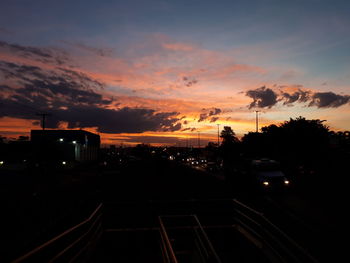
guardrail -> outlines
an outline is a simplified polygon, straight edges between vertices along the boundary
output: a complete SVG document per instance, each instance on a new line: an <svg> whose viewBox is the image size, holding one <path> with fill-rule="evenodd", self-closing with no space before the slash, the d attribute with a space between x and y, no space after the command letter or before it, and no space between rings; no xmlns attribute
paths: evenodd
<svg viewBox="0 0 350 263"><path fill-rule="evenodd" d="M88 218L41 245L35 248L24 255L12 261L12 263L35 262L35 263L42 262L76 262L80 260L85 256L83 252L89 252L91 248L95 245L102 232L101 216L102 204L99 204L93 212Z"/></svg>
<svg viewBox="0 0 350 263"><path fill-rule="evenodd" d="M290 262L303 263L308 262L315 263L319 262L313 257L303 248L271 222L261 213L256 211L235 199L232 199L236 214L236 220L238 224L238 230L245 235L249 239L259 245L260 243L261 248L273 262Z"/></svg>

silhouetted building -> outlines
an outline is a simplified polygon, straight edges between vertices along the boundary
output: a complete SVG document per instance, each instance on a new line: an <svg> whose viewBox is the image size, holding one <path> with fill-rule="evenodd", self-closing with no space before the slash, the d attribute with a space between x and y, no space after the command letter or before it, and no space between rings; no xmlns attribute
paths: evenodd
<svg viewBox="0 0 350 263"><path fill-rule="evenodd" d="M60 161L64 162L69 161L83 162L96 161L98 160L98 154L100 146L100 136L83 130L31 130L31 140L37 157L41 160Z"/></svg>

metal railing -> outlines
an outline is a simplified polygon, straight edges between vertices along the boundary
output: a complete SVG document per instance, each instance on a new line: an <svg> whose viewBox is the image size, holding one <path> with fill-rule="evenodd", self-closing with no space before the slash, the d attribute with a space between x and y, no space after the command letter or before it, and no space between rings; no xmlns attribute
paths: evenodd
<svg viewBox="0 0 350 263"><path fill-rule="evenodd" d="M42 262L77 262L87 255L83 252L89 252L96 243L103 231L102 232L101 216L102 204L99 204L93 212L88 218L41 245L35 248L24 255L12 261L12 263L35 262L35 263Z"/></svg>
<svg viewBox="0 0 350 263"><path fill-rule="evenodd" d="M191 246L192 262L215 263L221 263L221 261L196 215L169 215L167 216L159 216L160 230L161 236L163 256L164 262L174 263L179 261L176 257L176 250L174 250L173 245L170 241L172 237L169 237L168 232L169 231L175 232L176 237L176 231L182 230L186 230L188 233L187 239L192 239L186 241L192 241L193 246ZM173 220L172 224L168 225L164 222L168 219ZM175 224L173 223L175 218Z"/></svg>
<svg viewBox="0 0 350 263"><path fill-rule="evenodd" d="M203 259L204 262L217 263L221 263L221 261L214 248L208 237L201 224L197 216L193 215L194 218L197 224L197 227L194 227L194 231L196 235L198 244L199 246L199 250L204 260Z"/></svg>
<svg viewBox="0 0 350 263"><path fill-rule="evenodd" d="M261 213L256 211L235 199L233 199L233 203L236 214L236 219L238 226L238 230L242 233L249 239L261 248L273 262L310 262L314 263L318 262L315 258L308 253L308 252L271 222Z"/></svg>
<svg viewBox="0 0 350 263"><path fill-rule="evenodd" d="M169 238L161 217L158 217L160 226L161 247L164 262L167 263L178 263L173 249Z"/></svg>
<svg viewBox="0 0 350 263"><path fill-rule="evenodd" d="M227 209L233 212L235 221L233 225L247 238L260 248L269 259L273 262L309 262L314 263L319 262L314 258L302 247L278 228L261 213L249 207L235 199L231 200L227 200L229 205ZM100 204L87 219L65 231L52 239L28 252L24 255L12 261L12 263L35 262L83 262L90 254L103 232L101 219L102 211L102 204ZM215 263L221 262L199 219L196 215L169 215L165 216L158 216L161 248L164 262L169 263L179 263L173 246L171 233L177 229L188 229L189 236L193 239L194 247L194 252L199 260L196 262ZM196 206L196 202L190 201L191 208ZM173 217L174 221L168 220Z"/></svg>

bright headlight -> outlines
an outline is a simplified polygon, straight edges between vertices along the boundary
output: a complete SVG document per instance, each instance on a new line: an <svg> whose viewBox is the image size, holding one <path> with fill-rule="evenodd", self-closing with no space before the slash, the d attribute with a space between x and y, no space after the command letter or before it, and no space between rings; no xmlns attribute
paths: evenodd
<svg viewBox="0 0 350 263"><path fill-rule="evenodd" d="M270 185L269 184L269 182L265 181L262 183L266 186Z"/></svg>
<svg viewBox="0 0 350 263"><path fill-rule="evenodd" d="M288 180L285 180L284 182L287 186L290 182Z"/></svg>

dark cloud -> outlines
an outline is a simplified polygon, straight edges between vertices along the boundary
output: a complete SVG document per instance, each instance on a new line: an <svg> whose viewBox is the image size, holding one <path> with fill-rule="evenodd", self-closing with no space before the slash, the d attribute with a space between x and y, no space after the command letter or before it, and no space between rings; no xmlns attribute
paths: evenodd
<svg viewBox="0 0 350 263"><path fill-rule="evenodd" d="M211 123L215 122L220 118L218 117L212 117L210 121Z"/></svg>
<svg viewBox="0 0 350 263"><path fill-rule="evenodd" d="M59 65L66 64L71 62L67 53L62 50L51 48L42 48L26 46L19 45L15 44L11 44L0 40L0 52L2 51L19 56L20 57L28 58L45 63L51 63L49 64Z"/></svg>
<svg viewBox="0 0 350 263"><path fill-rule="evenodd" d="M312 91L303 89L301 85L293 85L299 89L293 92L283 91L287 86L279 86L279 91L275 91L271 89L264 87L259 88L254 90L250 90L246 92L246 96L250 97L254 100L249 106L249 108L257 107L262 108L266 107L270 108L275 105L280 101L284 103L282 105L291 106L295 103L308 103L308 107L314 106L320 108L336 108L346 104L350 102L350 95L342 95L336 94L332 92L312 92ZM273 85L276 87L278 85Z"/></svg>
<svg viewBox="0 0 350 263"><path fill-rule="evenodd" d="M277 94L271 89L264 86L263 87L255 89L256 90L250 90L246 92L246 96L247 96L253 99L253 102L249 105L249 109L256 107L259 108L266 108L264 107L270 108L276 104L277 102Z"/></svg>
<svg viewBox="0 0 350 263"><path fill-rule="evenodd" d="M201 114L200 115L198 121L198 122L205 121L203 120L207 119L208 115L207 113L203 113Z"/></svg>
<svg viewBox="0 0 350 263"><path fill-rule="evenodd" d="M217 108L212 108L206 109L204 108L201 110L205 112L203 113L201 113L199 117L198 122L204 121L205 120L211 116L217 115L221 113L222 111L221 109Z"/></svg>
<svg viewBox="0 0 350 263"><path fill-rule="evenodd" d="M209 112L209 116L211 116L219 114L222 112L221 109L217 108L215 108Z"/></svg>
<svg viewBox="0 0 350 263"><path fill-rule="evenodd" d="M281 100L284 100L283 105L290 105L294 103L295 102L302 102L300 103L307 102L310 98L310 92L308 91L303 90L299 89L299 90L292 93L284 92L283 92L281 96L282 96Z"/></svg>
<svg viewBox="0 0 350 263"><path fill-rule="evenodd" d="M29 93L22 93L10 97L0 96L0 117L12 117L26 119L37 119L36 112L48 112L52 115L47 120L47 128L57 128L61 121L68 123L68 128L91 127L98 127L99 131L105 133L140 133L146 131L176 131L181 129L181 123L177 123L180 119L176 118L177 112L156 112L152 109L132 108L125 107L118 109L111 109L100 107L97 103L88 105L78 102L75 103L71 102L52 101L45 96L39 93L35 95L28 96Z"/></svg>
<svg viewBox="0 0 350 263"><path fill-rule="evenodd" d="M199 81L194 78L184 76L182 79L184 83L185 86L190 87L198 83L198 82Z"/></svg>
<svg viewBox="0 0 350 263"><path fill-rule="evenodd" d="M47 121L47 128L55 128L59 126L60 122L64 122L68 123L68 128L91 127L98 127L100 132L109 133L122 133L126 132L135 133L140 133L146 131L176 131L181 129L181 124L176 116L178 112L157 112L153 109L135 108L128 108L128 107L113 109L111 107L116 104L112 98L105 98L98 92L103 86L103 84L78 71L63 69L59 68L55 71L44 70L38 67L23 65L0 61L0 77L3 76L9 83L15 83L14 87L7 85L0 86L0 117L11 117L34 120L39 118L35 113L42 112L47 112L51 114Z"/></svg>
<svg viewBox="0 0 350 263"><path fill-rule="evenodd" d="M346 95L339 95L332 92L317 92L312 95L311 100L309 104L309 106L315 106L319 108L336 108L346 104L350 101L350 96Z"/></svg>
<svg viewBox="0 0 350 263"><path fill-rule="evenodd" d="M131 108L126 107L119 109L108 109L93 107L74 107L67 110L57 110L55 115L60 116L60 120L68 122L68 128L87 127L98 127L99 131L105 133L141 133L147 131L175 131L181 129L181 123L175 123L179 120L173 116L175 116L179 113L174 112L170 113L155 113L155 111L151 109Z"/></svg>
<svg viewBox="0 0 350 263"><path fill-rule="evenodd" d="M107 105L113 102L111 100L105 99L99 94L94 91L102 87L102 83L90 78L84 74L70 70L58 71L59 72L45 71L37 67L17 64L0 61L0 76L3 75L6 79L14 81L23 88L12 89L12 91L16 92L21 95L35 100L39 97L45 97L46 100L55 103L59 102L59 104L80 103L84 103L89 105L93 104L101 105L99 104Z"/></svg>

